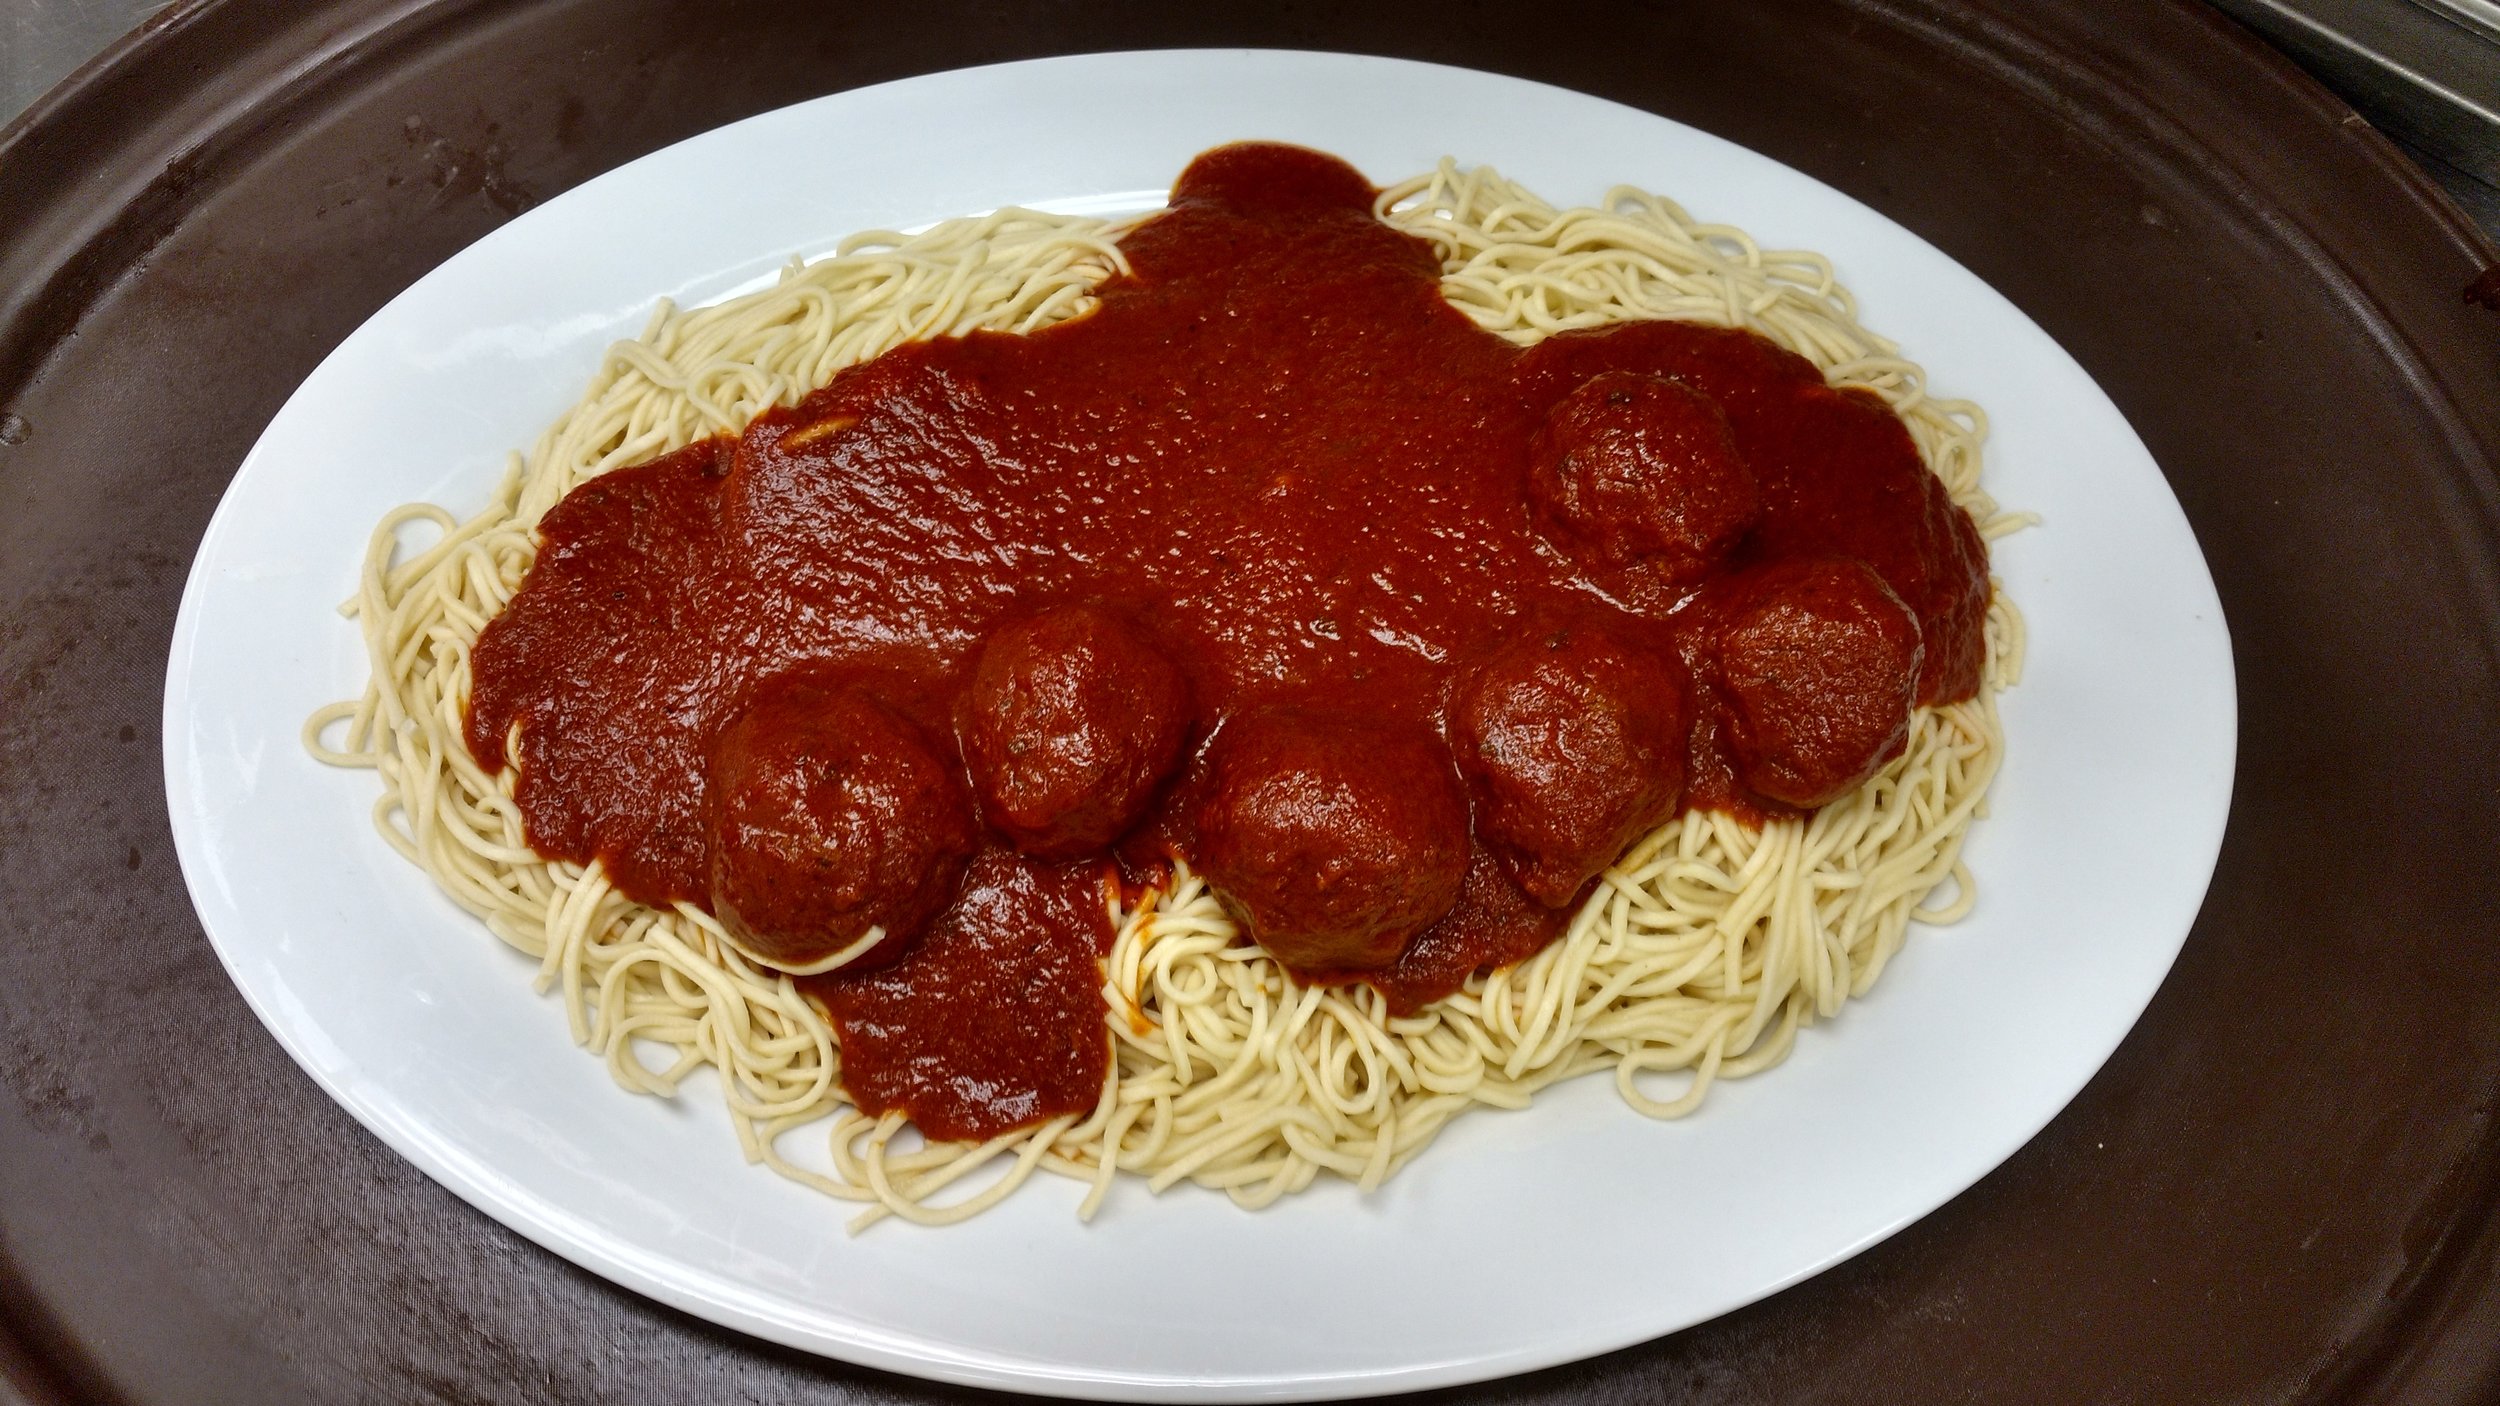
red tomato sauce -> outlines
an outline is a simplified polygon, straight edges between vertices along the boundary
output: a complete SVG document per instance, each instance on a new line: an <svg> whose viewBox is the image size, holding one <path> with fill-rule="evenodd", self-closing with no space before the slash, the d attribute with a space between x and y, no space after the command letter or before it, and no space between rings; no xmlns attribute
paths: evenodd
<svg viewBox="0 0 2500 1406"><path fill-rule="evenodd" d="M477 643L467 742L490 771L507 765L506 735L520 728L519 798L532 847L548 857L601 864L622 893L648 903L709 903L705 809L709 748L767 684L839 674L951 751L975 656L994 630L1062 602L1110 602L1180 668L1195 706L1181 769L1134 828L1098 854L1043 863L985 829L958 891L902 959L873 972L802 978L834 1020L848 1089L870 1113L898 1107L934 1137L981 1137L1094 1105L1110 1056L1096 962L1111 937L1100 885L1123 863L1131 883L1188 844L1203 745L1229 719L1261 708L1316 707L1442 731L1452 681L1503 641L1556 620L1589 620L1680 663L1692 686L1684 808L1717 807L1754 820L1796 809L1745 789L1726 741L1736 715L1712 686L1712 650L1750 571L1829 557L1864 563L1917 621L1916 702L1952 702L1977 691L1988 593L1984 548L1879 397L1828 388L1814 365L1752 333L1658 320L1558 335L1524 351L1476 327L1443 300L1432 248L1375 220L1369 183L1334 157L1247 144L1208 152L1181 175L1169 211L1124 236L1131 271L1106 283L1090 313L1031 335L979 333L900 346L744 430L584 484L548 513L528 582ZM1759 489L1760 518L1707 574L1666 584L1559 546L1528 490L1537 438L1564 397L1606 371L1669 378L1714 400ZM1532 903L1475 838L1457 903L1386 968L1298 974L1371 983L1401 1012L1446 995L1477 970L1524 960L1557 935L1573 909Z"/></svg>

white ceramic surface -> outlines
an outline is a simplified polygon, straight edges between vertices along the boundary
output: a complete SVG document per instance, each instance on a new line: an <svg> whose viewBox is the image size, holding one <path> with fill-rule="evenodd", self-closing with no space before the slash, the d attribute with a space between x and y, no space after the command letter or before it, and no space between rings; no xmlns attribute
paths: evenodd
<svg viewBox="0 0 2500 1406"><path fill-rule="evenodd" d="M2060 1110L2125 1035L2171 965L2210 878L2231 787L2235 718L2228 636L2195 540L2151 459L2107 398L2041 330L1971 274L1877 213L1760 155L1628 107L1503 77L1373 58L1269 52L1170 52L1061 59L931 76L825 98L733 125L640 159L533 210L451 259L376 314L306 380L244 463L202 543L177 624L165 698L166 779L179 853L206 930L253 1009L319 1084L390 1145L499 1221L602 1275L717 1322L859 1362L960 1381L1107 1398L1279 1399L1379 1392L1495 1376L1600 1352L1709 1318L1806 1277L1891 1234L1986 1174ZM634 333L657 295L704 302L859 228L915 225L1013 202L1111 211L1147 207L1197 150L1255 136L1331 149L1382 181L1425 169L1444 153L1494 165L1562 204L1636 182L1762 240L1831 254L1871 324L1993 417L1987 483L2046 523L2000 545L1997 563L2033 630L2027 679L2003 704L2012 755L1967 852L1983 893L1968 923L1914 936L1871 997L1804 1035L1786 1067L1720 1088L1697 1117L1662 1125L1625 1110L1602 1077L1552 1091L1527 1113L1472 1113L1406 1173L1369 1199L1333 1183L1257 1215L1186 1187L1159 1199L1123 1183L1091 1227L1072 1218L1080 1188L1047 1177L995 1213L942 1232L892 1223L846 1238L843 1209L743 1162L709 1084L672 1105L619 1092L510 954L371 834L372 776L317 766L296 742L305 714L360 687L364 658L339 617L370 524L412 498L473 512L512 449L572 400L607 341Z"/></svg>

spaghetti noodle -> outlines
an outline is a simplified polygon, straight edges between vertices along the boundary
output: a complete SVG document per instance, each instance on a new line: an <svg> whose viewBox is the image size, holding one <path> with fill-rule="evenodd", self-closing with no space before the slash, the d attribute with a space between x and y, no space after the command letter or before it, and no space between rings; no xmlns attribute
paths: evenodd
<svg viewBox="0 0 2500 1406"><path fill-rule="evenodd" d="M1656 1118L1691 1112L1715 1082L1778 1064L1801 1028L1867 991L1904 940L1908 921L1952 922L1974 901L1959 847L2002 755L1993 697L2019 670L2020 617L1992 591L1979 693L1914 713L1907 750L1853 793L1806 816L1746 825L1720 810L1686 810L1610 867L1557 942L1407 1016L1366 985L1304 985L1236 930L1202 879L1178 863L1167 887L1114 907L1103 991L1114 1059L1095 1107L974 1144L924 1144L899 1113L864 1114L845 1090L832 1026L790 977L743 956L718 921L691 902L658 909L627 899L598 865L546 860L527 842L513 767L489 773L463 745L472 645L519 590L538 552L537 523L575 487L789 406L839 371L907 342L977 330L1030 332L1088 311L1101 281L1126 270L1119 223L1007 210L909 235L866 233L761 291L698 310L657 309L640 338L613 347L583 399L512 463L488 508L465 522L430 504L400 508L375 528L353 602L373 672L363 698L322 709L306 724L306 745L325 762L377 768L385 788L374 815L385 838L507 943L539 960L539 989L561 991L575 1041L602 1053L625 1088L668 1096L696 1069L714 1067L748 1158L863 1208L855 1227L890 1214L932 1225L975 1215L1043 1169L1084 1180L1089 1217L1124 1169L1159 1191L1185 1179L1262 1206L1329 1173L1376 1187L1469 1107L1521 1108L1547 1083L1609 1068L1626 1103ZM1489 170L1440 169L1381 192L1376 214L1439 252L1442 296L1479 326L1523 347L1570 330L1659 317L1750 329L1890 404L1951 496L1991 537L2017 526L1978 487L1984 418L1976 407L1929 396L1920 370L1855 321L1853 303L1820 255L1760 250L1737 229L1697 223L1666 199L1618 188L1599 207L1557 211ZM785 1138L827 1127L830 1159L813 1166L784 1154ZM421 523L437 535L417 549L404 540Z"/></svg>

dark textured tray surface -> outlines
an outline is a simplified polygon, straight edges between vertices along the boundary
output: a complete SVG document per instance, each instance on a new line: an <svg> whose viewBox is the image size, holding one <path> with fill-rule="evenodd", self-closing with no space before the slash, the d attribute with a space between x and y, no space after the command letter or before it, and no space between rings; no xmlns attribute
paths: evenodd
<svg viewBox="0 0 2500 1406"><path fill-rule="evenodd" d="M157 726L166 645L189 557L233 469L289 390L379 303L494 225L587 177L679 137L826 91L972 63L1094 49L1241 43L1387 53L1514 73L1610 96L1728 136L1868 200L1960 259L2042 322L2116 399L2169 475L2211 562L2233 630L2243 714L2238 788L2214 890L2175 970L2138 1029L2069 1110L1997 1173L1892 1241L1774 1300L1624 1353L1451 1397L1535 1401L2478 1401L2500 1396L2500 1148L2489 1122L2500 1053L2500 320L2460 296L2494 254L2382 141L2280 61L2201 9L2151 0L1950 10L1868 1L1600 7L1548 26L1498 6L897 6L565 0L516 5L231 2L178 8L0 136L0 1378L28 1398L148 1403L925 1400L968 1396L752 1343L610 1287L493 1224L384 1150L287 1060L226 981L186 900L164 816ZM1320 1286L1244 1286L1244 1331L1256 1332L1259 1295Z"/></svg>

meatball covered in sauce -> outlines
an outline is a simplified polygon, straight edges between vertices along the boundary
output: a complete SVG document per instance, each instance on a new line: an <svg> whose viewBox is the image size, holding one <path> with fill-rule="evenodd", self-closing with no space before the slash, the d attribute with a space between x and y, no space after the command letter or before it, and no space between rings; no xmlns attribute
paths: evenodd
<svg viewBox="0 0 2500 1406"><path fill-rule="evenodd" d="M1728 738L1739 782L1759 796L1798 807L1819 807L1850 792L1903 752L1922 659L1921 631L1911 612L1872 570L1857 561L1822 559L1779 563L1737 578L1722 601L1717 673L1728 707Z"/></svg>
<svg viewBox="0 0 2500 1406"><path fill-rule="evenodd" d="M976 660L961 729L962 750L987 821L1026 853L1045 858L1066 858L1104 847L1135 824L1179 759L1192 714L1189 686L1180 671L1134 624L1100 607L1066 606L1006 627L989 637Z"/></svg>
<svg viewBox="0 0 2500 1406"><path fill-rule="evenodd" d="M1614 370L1591 378L1557 403L1531 446L1529 493L1536 510L1560 546L1611 567L1639 567L1673 584L1696 583L1723 562L1762 514L1759 488L1717 403L1704 393L1673 379Z"/></svg>
<svg viewBox="0 0 2500 1406"><path fill-rule="evenodd" d="M1475 825L1521 890L1547 908L1563 907L1635 840L1673 813L1684 783L1689 715L1679 667L1668 656L1642 651L1603 627L1582 626L1531 632L1498 650L1458 691L1450 716L1451 745L1476 797Z"/></svg>
<svg viewBox="0 0 2500 1406"><path fill-rule="evenodd" d="M928 922L950 901L979 838L970 803L954 766L912 725L854 684L800 682L769 685L713 742L708 761L705 813L708 880L714 915L741 945L763 961L794 970L821 969L877 931L882 938L840 965L860 971L897 961Z"/></svg>
<svg viewBox="0 0 2500 1406"><path fill-rule="evenodd" d="M1252 938L1291 968L1310 971L1375 969L1392 963L1415 935L1447 913L1459 897L1470 855L1467 806L1447 751L1430 728L1289 708L1230 720L1210 746L1195 814L1196 860L1212 887Z"/></svg>

